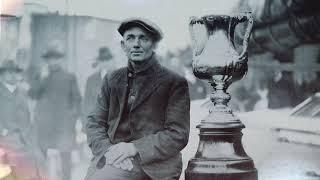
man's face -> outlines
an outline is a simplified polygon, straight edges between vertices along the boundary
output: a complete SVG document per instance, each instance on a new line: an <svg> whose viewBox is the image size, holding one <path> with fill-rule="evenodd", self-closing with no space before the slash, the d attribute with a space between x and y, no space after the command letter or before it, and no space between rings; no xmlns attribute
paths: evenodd
<svg viewBox="0 0 320 180"><path fill-rule="evenodd" d="M136 27L135 27L128 29L123 35L123 41L121 41L121 45L128 58L133 61L143 61L150 58L156 46L156 44L148 33L146 33L142 28Z"/></svg>
<svg viewBox="0 0 320 180"><path fill-rule="evenodd" d="M20 74L22 74L15 71L8 70L4 72L3 71L2 78L4 82L12 85L16 85L20 80L21 79Z"/></svg>

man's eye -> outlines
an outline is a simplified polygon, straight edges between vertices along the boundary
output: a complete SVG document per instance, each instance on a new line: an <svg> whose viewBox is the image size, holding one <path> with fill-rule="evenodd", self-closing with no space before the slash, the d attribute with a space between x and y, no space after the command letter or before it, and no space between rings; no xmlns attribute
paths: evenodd
<svg viewBox="0 0 320 180"><path fill-rule="evenodd" d="M128 40L133 40L135 38L131 36L129 36L125 39Z"/></svg>
<svg viewBox="0 0 320 180"><path fill-rule="evenodd" d="M149 40L149 38L145 37L144 37L139 38L143 41L145 41L145 42Z"/></svg>

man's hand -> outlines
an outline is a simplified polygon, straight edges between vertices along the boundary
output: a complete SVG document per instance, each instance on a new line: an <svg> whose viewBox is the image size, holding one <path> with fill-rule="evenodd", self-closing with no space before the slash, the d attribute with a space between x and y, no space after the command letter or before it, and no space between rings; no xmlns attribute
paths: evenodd
<svg viewBox="0 0 320 180"><path fill-rule="evenodd" d="M114 167L123 169L124 170L131 171L133 168L133 162L132 164L133 158L127 158L125 159L121 162L118 164L114 164Z"/></svg>
<svg viewBox="0 0 320 180"><path fill-rule="evenodd" d="M110 147L106 153L105 155L106 159L106 163L110 165L114 165L119 164L125 160L126 159L135 156L137 153L137 151L133 143L127 143L121 142Z"/></svg>

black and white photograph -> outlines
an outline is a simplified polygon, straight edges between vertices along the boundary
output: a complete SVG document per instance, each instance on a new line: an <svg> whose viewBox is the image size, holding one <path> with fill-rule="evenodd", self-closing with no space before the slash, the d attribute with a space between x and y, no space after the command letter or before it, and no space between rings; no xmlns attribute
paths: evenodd
<svg viewBox="0 0 320 180"><path fill-rule="evenodd" d="M320 0L95 0L0 0L0 180L320 180Z"/></svg>

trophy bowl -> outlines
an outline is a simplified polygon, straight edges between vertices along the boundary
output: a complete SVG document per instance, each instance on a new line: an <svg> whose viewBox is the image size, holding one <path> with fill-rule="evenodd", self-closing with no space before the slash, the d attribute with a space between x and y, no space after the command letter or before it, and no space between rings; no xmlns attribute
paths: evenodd
<svg viewBox="0 0 320 180"><path fill-rule="evenodd" d="M223 81L227 87L231 83L240 79L244 76L247 71L247 67L248 55L247 51L248 43L253 24L253 19L250 13L244 13L236 16L218 15L210 15L199 18L193 16L190 21L190 29L193 45L193 71L196 77L212 81ZM236 51L234 36L235 29L238 24L247 21L248 23L247 28L243 38L242 51L240 54Z"/></svg>

